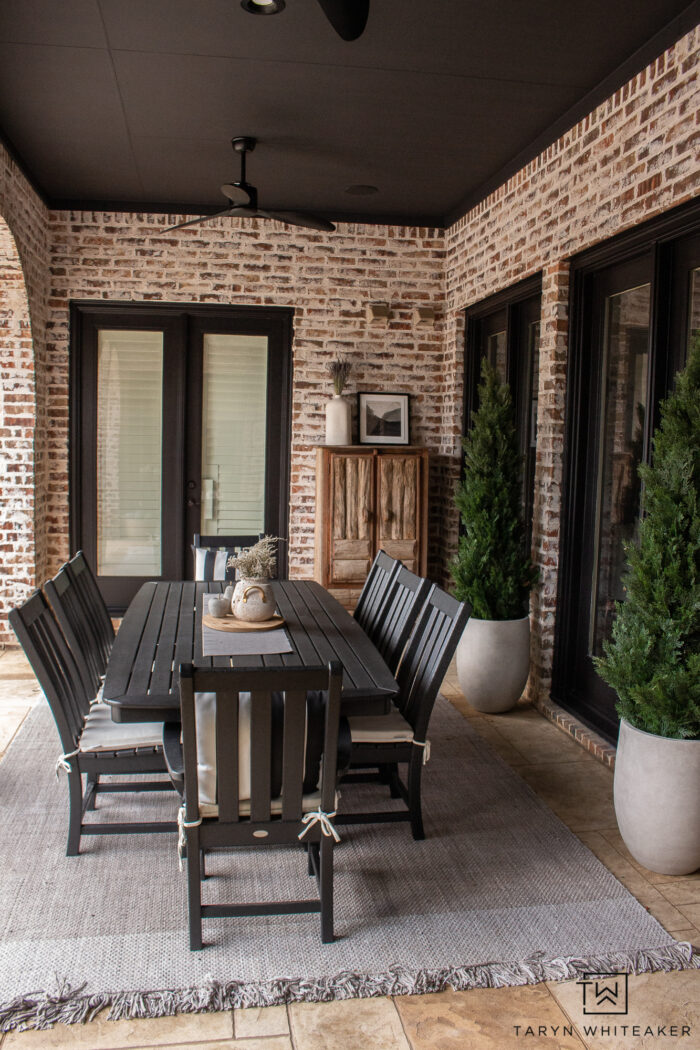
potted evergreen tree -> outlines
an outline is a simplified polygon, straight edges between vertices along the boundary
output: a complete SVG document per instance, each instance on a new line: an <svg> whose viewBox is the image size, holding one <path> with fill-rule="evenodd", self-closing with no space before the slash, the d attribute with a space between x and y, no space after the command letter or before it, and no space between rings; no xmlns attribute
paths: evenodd
<svg viewBox="0 0 700 1050"><path fill-rule="evenodd" d="M622 837L633 856L648 869L667 874L688 874L700 866L700 336L696 340L685 369L677 378L675 389L661 407L661 422L654 436L652 464L639 467L643 490L637 541L627 547L626 600L618 605L610 639L596 664L599 674L616 690L621 721L615 769L614 792L616 814Z"/></svg>
<svg viewBox="0 0 700 1050"><path fill-rule="evenodd" d="M478 410L473 414L472 427L464 441L465 473L455 497L464 529L451 569L456 597L469 602L473 611L457 650L457 671L461 689L470 704L480 711L499 712L511 709L524 691L529 671L529 595L538 574L526 549L527 535L522 516L522 457L519 451L512 400L508 384L501 384L496 369L483 359Z"/></svg>

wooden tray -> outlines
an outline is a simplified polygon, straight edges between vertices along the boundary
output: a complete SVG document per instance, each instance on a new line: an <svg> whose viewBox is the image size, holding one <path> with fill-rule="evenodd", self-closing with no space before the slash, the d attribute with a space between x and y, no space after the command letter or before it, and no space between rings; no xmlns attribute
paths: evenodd
<svg viewBox="0 0 700 1050"><path fill-rule="evenodd" d="M246 632L267 631L281 627L286 622L282 616L276 615L269 620L254 622L241 620L230 613L222 618L213 617L208 614L203 615L203 625L216 630L230 632Z"/></svg>

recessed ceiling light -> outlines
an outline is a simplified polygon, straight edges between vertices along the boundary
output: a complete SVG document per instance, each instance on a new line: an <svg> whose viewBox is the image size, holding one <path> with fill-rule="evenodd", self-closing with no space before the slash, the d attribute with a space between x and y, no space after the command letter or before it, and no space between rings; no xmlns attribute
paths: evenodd
<svg viewBox="0 0 700 1050"><path fill-rule="evenodd" d="M378 187L366 184L356 184L347 187L345 191L347 194L361 196L366 196L374 194L378 192Z"/></svg>
<svg viewBox="0 0 700 1050"><path fill-rule="evenodd" d="M241 0L241 7L246 11L252 14L261 15L272 15L280 12L286 7L285 0Z"/></svg>

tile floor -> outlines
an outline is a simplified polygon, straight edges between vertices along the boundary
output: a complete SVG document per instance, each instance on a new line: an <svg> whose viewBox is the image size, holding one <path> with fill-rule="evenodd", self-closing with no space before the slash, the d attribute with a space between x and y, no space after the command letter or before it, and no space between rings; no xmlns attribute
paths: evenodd
<svg viewBox="0 0 700 1050"><path fill-rule="evenodd" d="M582 1048L593 1050L663 1050L667 1047L700 1049L700 970L675 973L634 976L629 979L629 1014L615 1026L615 1017L590 1018L582 1015L581 990L575 981L511 988L308 1004L149 1020L110 1022L100 1016L90 1024L0 1035L0 1050L135 1050L148 1047L215 1050L488 1050ZM482 716L468 706L451 669L442 691L495 750L516 770L573 831L676 938L700 945L700 871L688 877L670 877L647 872L629 856L617 830L612 805L612 773L550 722L526 704L505 715ZM0 654L0 755L4 752L30 708L42 698L23 656L13 650Z"/></svg>

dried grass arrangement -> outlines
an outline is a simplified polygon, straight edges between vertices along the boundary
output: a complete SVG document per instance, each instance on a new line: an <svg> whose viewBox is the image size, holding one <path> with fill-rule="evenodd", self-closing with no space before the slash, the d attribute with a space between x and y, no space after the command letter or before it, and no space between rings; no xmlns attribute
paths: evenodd
<svg viewBox="0 0 700 1050"><path fill-rule="evenodd" d="M237 555L231 555L227 562L227 568L237 570L241 578L248 579L270 579L275 577L277 565L277 544L281 538L279 537L266 535L253 546Z"/></svg>
<svg viewBox="0 0 700 1050"><path fill-rule="evenodd" d="M327 370L333 382L334 391L337 396L341 395L346 385L352 369L351 363L342 357L330 362L326 366Z"/></svg>

